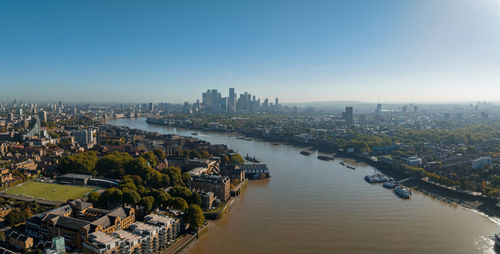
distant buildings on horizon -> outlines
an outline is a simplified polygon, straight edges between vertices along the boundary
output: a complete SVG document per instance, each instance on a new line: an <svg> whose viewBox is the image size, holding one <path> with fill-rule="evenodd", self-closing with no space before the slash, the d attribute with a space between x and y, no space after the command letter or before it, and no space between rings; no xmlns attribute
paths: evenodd
<svg viewBox="0 0 500 254"><path fill-rule="evenodd" d="M197 100L194 106L195 109L213 113L246 113L269 112L278 111L280 108L279 99L275 98L275 103L269 103L269 99L265 98L261 104L261 99L247 92L240 94L238 98L234 88L229 88L229 97L222 97L221 93L216 89L208 90L202 94L202 101Z"/></svg>

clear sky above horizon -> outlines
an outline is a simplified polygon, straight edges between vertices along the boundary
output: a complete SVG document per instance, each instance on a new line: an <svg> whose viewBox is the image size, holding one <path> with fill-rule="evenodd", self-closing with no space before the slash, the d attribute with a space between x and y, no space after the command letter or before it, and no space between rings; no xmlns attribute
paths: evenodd
<svg viewBox="0 0 500 254"><path fill-rule="evenodd" d="M500 101L500 0L393 0L297 1L293 0L211 1L31 1L5 0L0 2L0 101L16 99L44 101L113 102L174 102L193 101L208 89L218 89L227 97L229 87L235 87L237 94L247 91L260 97L278 98L285 102L299 102L345 100L392 102L480 101Z"/></svg>

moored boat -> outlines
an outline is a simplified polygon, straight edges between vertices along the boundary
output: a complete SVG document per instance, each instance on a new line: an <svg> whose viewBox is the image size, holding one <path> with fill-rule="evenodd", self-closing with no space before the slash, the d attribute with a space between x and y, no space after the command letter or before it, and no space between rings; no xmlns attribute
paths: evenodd
<svg viewBox="0 0 500 254"><path fill-rule="evenodd" d="M330 156L321 156L321 155L317 157L318 159L327 161L334 160L334 158Z"/></svg>
<svg viewBox="0 0 500 254"><path fill-rule="evenodd" d="M383 184L384 189L385 188L389 189L393 189L397 186L396 185L394 182L390 181L386 182Z"/></svg>
<svg viewBox="0 0 500 254"><path fill-rule="evenodd" d="M250 162L256 163L260 163L260 160L256 159L255 155L254 157L250 157L247 153L247 157L246 155L245 160L249 161Z"/></svg>
<svg viewBox="0 0 500 254"><path fill-rule="evenodd" d="M300 154L308 156L311 155L311 152L305 151L301 151Z"/></svg>
<svg viewBox="0 0 500 254"><path fill-rule="evenodd" d="M500 233L497 234L496 233L493 237L492 235L492 239L495 241L495 245L498 247L500 247Z"/></svg>
<svg viewBox="0 0 500 254"><path fill-rule="evenodd" d="M386 182L391 181L391 178L388 177L384 175L378 174L374 174L376 175L368 175L364 178L367 182L372 183L382 183Z"/></svg>
<svg viewBox="0 0 500 254"><path fill-rule="evenodd" d="M411 190L405 187L401 186L396 186L394 190L395 193L402 198L409 199L411 195Z"/></svg>

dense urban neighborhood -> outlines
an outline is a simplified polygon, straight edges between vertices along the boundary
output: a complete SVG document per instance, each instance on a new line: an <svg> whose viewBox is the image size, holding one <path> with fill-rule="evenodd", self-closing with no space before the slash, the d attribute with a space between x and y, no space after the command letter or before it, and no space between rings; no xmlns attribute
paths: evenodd
<svg viewBox="0 0 500 254"><path fill-rule="evenodd" d="M241 156L223 144L211 144L196 138L173 135L165 135L104 124L106 119L120 117L120 113L107 115L114 109L107 107L93 107L89 105L66 107L61 103L40 107L15 102L11 104L2 104L1 136L0 162L2 175L1 212L5 228L2 232L2 248L5 252L28 251L55 253L70 251L89 253L144 253L171 252L195 239L206 227L206 219L217 219L223 216L232 200L238 197L247 184L247 178L254 179L268 178L270 174L265 164L253 164L250 171Z"/></svg>
<svg viewBox="0 0 500 254"><path fill-rule="evenodd" d="M500 197L500 124L495 106L483 103L453 107L426 105L403 105L400 110L384 109L380 103L370 112L369 106L361 105L358 111L351 105L340 111L316 110L312 108L282 106L276 99L274 104L261 103L249 94L243 94L237 101L233 89L229 97L223 98L214 90L203 93L203 101L192 104L176 105L164 103L105 105L49 103L41 105L14 101L0 104L0 163L2 191L0 195L0 217L4 219L0 247L7 253L16 251L54 253L73 251L88 253L176 253L208 229L206 220L215 220L222 217L250 180L270 178L269 168L254 157L241 155L224 144L212 144L197 137L196 131L189 136L151 132L106 124L107 120L125 118L143 118L148 124L179 127L197 131L211 131L236 134L239 139L247 140L256 139L290 144L328 153L333 156L318 156L319 159L330 160L335 156L352 158L370 164L393 176L419 182L422 189L437 188L464 198L474 198L495 204ZM371 182L386 178L367 178Z"/></svg>

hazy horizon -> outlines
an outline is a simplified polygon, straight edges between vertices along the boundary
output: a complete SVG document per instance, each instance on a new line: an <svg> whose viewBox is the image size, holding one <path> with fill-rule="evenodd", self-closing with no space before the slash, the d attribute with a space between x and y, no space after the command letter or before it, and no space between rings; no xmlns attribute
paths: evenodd
<svg viewBox="0 0 500 254"><path fill-rule="evenodd" d="M375 103L444 103L490 101L500 101L500 9L498 0L414 0L408 1L382 0L376 1L224 1L196 3L192 2L150 1L91 1L79 2L57 1L3 1L0 5L0 30L3 38L0 42L0 101L19 99L28 101L103 102L117 103L162 102L179 103L201 99L201 93L209 89L218 89L226 97L230 87L234 87L237 93L250 92L260 98L279 98L282 103L306 103L332 101L357 101Z"/></svg>

